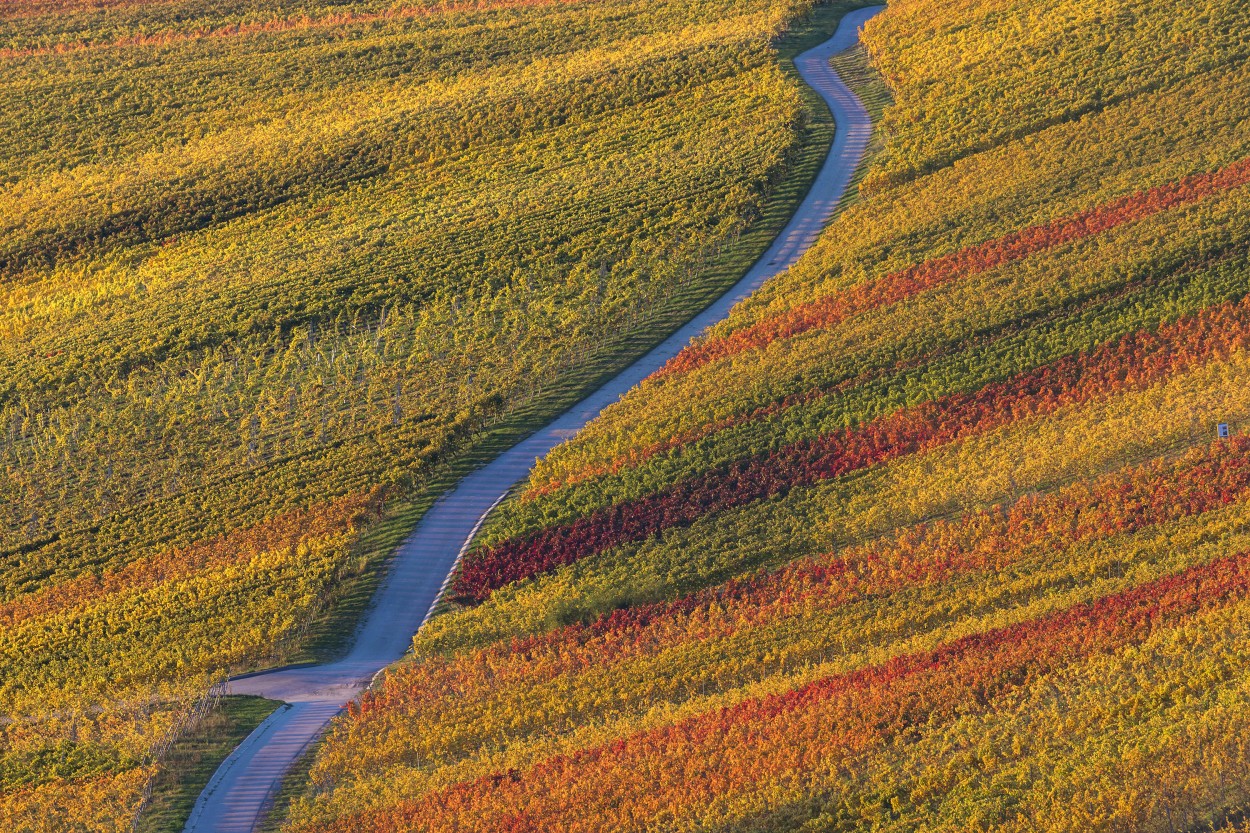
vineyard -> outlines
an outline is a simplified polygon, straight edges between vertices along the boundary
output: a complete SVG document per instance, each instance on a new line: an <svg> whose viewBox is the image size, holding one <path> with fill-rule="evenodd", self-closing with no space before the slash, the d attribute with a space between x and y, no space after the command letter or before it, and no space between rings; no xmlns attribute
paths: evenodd
<svg viewBox="0 0 1250 833"><path fill-rule="evenodd" d="M1241 831L1250 811L1250 248L1250 9L1235 0L1208 0L1186 8L1153 0L1092 4L1070 0L895 0L865 27L863 54L892 97L876 116L879 146L854 198L807 255L535 467L466 553L442 610L415 638L415 651L335 722L285 823L286 831L869 831Z"/></svg>
<svg viewBox="0 0 1250 833"><path fill-rule="evenodd" d="M831 129L780 54L787 37L831 31L839 3L813 13L809 0L487 0L393 3L389 0L19 0L0 7L0 829L24 831L130 831L173 740L203 724L206 691L221 674L277 665L310 650L316 624L342 614L345 582L370 580L387 554L370 533L414 521L435 490L496 445L535 426L656 341L735 280L775 233L818 164Z"/></svg>

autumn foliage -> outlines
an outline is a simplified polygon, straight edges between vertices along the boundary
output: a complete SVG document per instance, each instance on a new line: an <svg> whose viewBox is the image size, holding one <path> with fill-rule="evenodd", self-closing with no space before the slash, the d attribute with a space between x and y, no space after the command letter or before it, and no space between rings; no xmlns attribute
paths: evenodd
<svg viewBox="0 0 1250 833"><path fill-rule="evenodd" d="M560 3L582 2L584 0L464 0L464 2L444 2L423 6L393 6L377 11L352 11L280 18L259 22L233 23L212 27L180 28L158 33L137 34L103 42L77 41L60 41L52 45L0 49L0 59L14 59L106 48L117 49L163 47L209 38L233 38L321 29L328 29L424 18L433 15L499 9L535 7ZM24 10L19 3L4 16L15 17L21 12L32 14L62 13L99 8L100 0L85 3L79 0L27 4ZM149 5L133 0L109 3L112 8Z"/></svg>
<svg viewBox="0 0 1250 833"><path fill-rule="evenodd" d="M951 280L965 278L1063 244L1108 231L1124 223L1133 222L1250 182L1250 158L1213 172L1197 175L1122 198L1071 217L1064 217L949 254L856 287L845 292L801 305L724 337L706 340L682 351L657 372L657 377L688 371L708 362L750 349L759 349L776 340L794 337L812 329L836 326L839 322L862 311L891 304Z"/></svg>
<svg viewBox="0 0 1250 833"><path fill-rule="evenodd" d="M877 422L782 449L679 484L664 492L594 513L568 526L555 527L469 555L458 574L455 589L461 597L480 601L499 587L573 561L593 553L716 512L870 466L901 455L917 453L1019 420L1030 418L1120 390L1144 386L1179 372L1194 362L1219 359L1250 346L1250 300L1228 304L1153 332L1136 333L1086 354L1072 356L1012 380L988 385L973 393L949 396L889 416Z"/></svg>
<svg viewBox="0 0 1250 833"><path fill-rule="evenodd" d="M783 795L802 783L809 789L848 767L857 756L885 745L921 721L947 721L1032 684L1058 666L1144 642L1156 632L1215 607L1238 603L1250 590L1250 557L1241 554L1034 620L965 637L926 652L900 656L877 666L817 680L782 694L746 700L726 708L571 755L554 757L528 770L495 774L430 795L425 800L339 820L327 830L399 831L417 826L436 831L504 830L513 831L563 830L584 831L623 829L672 816L701 816L719 809L728 793Z"/></svg>
<svg viewBox="0 0 1250 833"><path fill-rule="evenodd" d="M833 128L779 61L775 42L809 7L786 0L456 0L283 2L279 0L16 0L0 8L0 497L0 829L128 830L177 721L219 676L281 664L326 646L342 601L386 558L381 546L360 540L391 499L414 517L480 444L522 435L605 372L627 365L656 330L671 329L708 301L759 250L799 198Z"/></svg>
<svg viewBox="0 0 1250 833"><path fill-rule="evenodd" d="M951 280L968 277L1030 255L1106 231L1250 182L1250 160L1242 160L1225 168L1194 176L1122 198L1071 217L1062 217L1042 225L1030 227L857 286L848 291L799 306L724 337L706 340L684 350L657 372L656 377L688 371L709 362L746 350L762 348L776 340L794 337L812 329L836 326L839 322L862 311L891 304Z"/></svg>
<svg viewBox="0 0 1250 833"><path fill-rule="evenodd" d="M1250 804L1250 187L1250 74L1238 34L1250 21L1245 4L1218 0L1192 16L1152 0L1113 10L1074 2L899 0L865 27L866 49L843 59L866 97L878 95L869 62L893 95L861 190L806 257L747 300L720 325L537 464L519 496L502 504L463 561L452 602L415 637L413 658L396 666L334 724L286 823L289 831L836 831L977 830L997 833L1240 830Z"/></svg>

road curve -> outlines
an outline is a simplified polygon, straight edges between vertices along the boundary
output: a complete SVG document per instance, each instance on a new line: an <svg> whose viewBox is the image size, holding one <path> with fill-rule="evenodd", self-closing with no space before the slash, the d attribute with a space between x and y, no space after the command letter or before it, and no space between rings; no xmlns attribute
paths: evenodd
<svg viewBox="0 0 1250 833"><path fill-rule="evenodd" d="M434 504L405 542L401 545L347 656L332 664L284 669L234 679L230 685L235 694L255 694L287 702L264 722L221 764L195 805L183 833L251 833L288 769L345 703L361 692L381 669L404 656L453 567L485 516L512 486L526 476L534 461L574 434L602 410L680 351L695 335L726 317L731 308L775 275L789 267L814 243L840 202L867 147L872 128L867 111L829 65L830 57L855 45L862 24L884 7L876 6L847 13L830 39L795 59L801 78L820 94L833 112L836 126L832 147L806 198L771 247L736 285L678 331L556 420L469 475Z"/></svg>

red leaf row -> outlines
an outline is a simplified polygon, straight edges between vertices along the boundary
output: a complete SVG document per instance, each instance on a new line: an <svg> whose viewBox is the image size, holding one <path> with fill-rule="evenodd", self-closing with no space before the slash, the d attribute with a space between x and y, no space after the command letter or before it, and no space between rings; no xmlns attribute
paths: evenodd
<svg viewBox="0 0 1250 833"><path fill-rule="evenodd" d="M822 679L785 693L750 700L573 754L554 756L524 772L512 771L477 779L409 801L342 819L320 829L358 833L402 830L591 831L622 823L619 813L627 812L634 825L675 814L690 818L716 800L771 783L810 785L837 772L850 755L880 746L910 727L928 725L987 707L993 699L1066 664L1143 641L1152 633L1199 613L1245 598L1250 587L1250 555L1242 552L1104 598L1021 623L967 636L929 651L897 657L882 664Z"/></svg>
<svg viewBox="0 0 1250 833"><path fill-rule="evenodd" d="M739 461L682 481L663 491L601 509L568 524L551 527L468 554L456 579L453 593L463 601L482 601L498 588L630 541L643 539L670 527L689 524L703 516L788 492L792 488L834 478L891 459L937 447L1023 419L1114 392L1148 385L1195 363L1221 357L1250 345L1250 300L1228 302L1152 331L1137 331L1086 353L1072 355L1004 382L990 384L975 392L955 394L899 411L875 421Z"/></svg>
<svg viewBox="0 0 1250 833"><path fill-rule="evenodd" d="M0 48L0 59L12 59L106 48L116 49L164 46L213 38L240 37L315 29L329 29L345 26L424 18L446 13L482 11L492 9L548 6L558 3L575 3L583 0L446 0L437 6L415 7L395 7L377 12L337 12L314 17L305 14L271 20L148 34L143 33L104 42L63 42L48 46L24 48ZM31 5L27 16L12 12L0 18L68 13L82 9L97 9L100 3L91 1L62 0ZM113 6L132 5L118 3Z"/></svg>
<svg viewBox="0 0 1250 833"><path fill-rule="evenodd" d="M1250 158L1215 171L1199 174L1115 200L1103 206L1014 232L852 287L845 291L796 306L724 337L709 339L687 347L652 376L656 378L687 372L714 360L765 346L774 341L795 336L813 329L830 327L855 314L891 304L957 278L971 276L1057 246L1086 238L1167 210L1193 203L1206 197L1250 182Z"/></svg>
<svg viewBox="0 0 1250 833"><path fill-rule="evenodd" d="M882 596L912 586L937 583L969 571L999 572L1013 569L1029 551L1071 547L1090 540L1129 533L1202 514L1246 498L1250 485L1250 436L1242 435L1197 449L1174 462L1156 461L1105 475L1091 483L1081 482L1044 496L1026 496L1009 507L975 510L956 522L925 523L890 537L820 557L797 561L776 571L756 573L670 601L618 610L587 624L575 624L541 634L516 638L450 658L415 664L389 677L350 708L355 721L379 713L435 710L450 690L458 697L486 698L499 687L522 686L671 650L681 643L720 639L754 626L771 626L781 617L831 609L868 596Z"/></svg>

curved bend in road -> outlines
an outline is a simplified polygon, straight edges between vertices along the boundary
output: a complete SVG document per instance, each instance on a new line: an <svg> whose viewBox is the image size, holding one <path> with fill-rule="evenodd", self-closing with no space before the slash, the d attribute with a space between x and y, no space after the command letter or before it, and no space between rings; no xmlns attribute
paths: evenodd
<svg viewBox="0 0 1250 833"><path fill-rule="evenodd" d="M867 111L829 65L830 57L855 45L862 24L883 7L878 6L847 13L831 39L797 57L796 65L803 79L823 97L835 117L836 129L832 147L807 197L772 246L735 286L677 332L556 420L462 480L458 486L435 503L398 552L347 657L322 666L283 669L233 680L233 693L261 695L286 702L223 762L198 800L183 833L251 833L287 770L347 701L363 690L378 671L404 655L458 558L489 510L527 473L534 460L574 434L607 405L666 362L706 327L725 318L731 308L770 278L793 264L814 243L847 189L872 133Z"/></svg>

